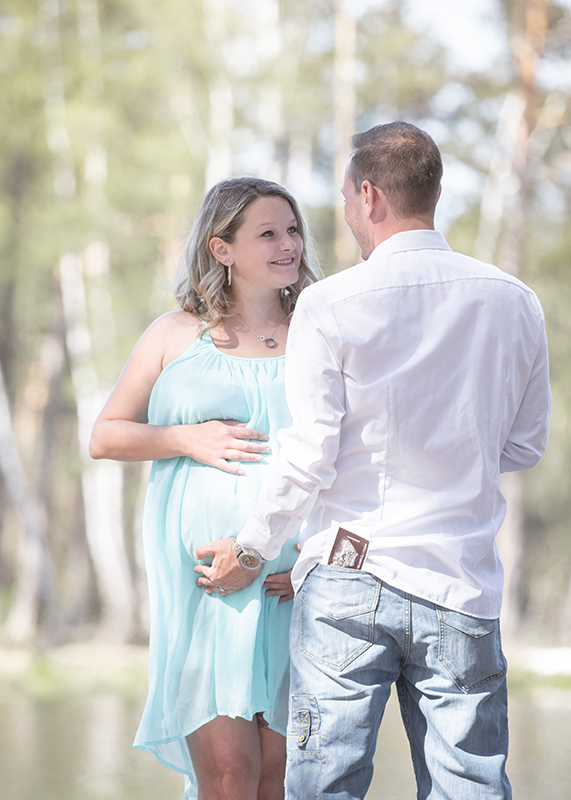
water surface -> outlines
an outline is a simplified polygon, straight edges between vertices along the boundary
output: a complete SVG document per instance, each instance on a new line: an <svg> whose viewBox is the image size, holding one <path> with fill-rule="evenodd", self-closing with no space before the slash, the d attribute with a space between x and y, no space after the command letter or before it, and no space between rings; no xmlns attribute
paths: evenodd
<svg viewBox="0 0 571 800"><path fill-rule="evenodd" d="M130 698L111 691L39 700L16 690L0 695L0 797L4 800L182 800L182 777L164 767L150 754L132 749L131 745L144 701L144 693ZM544 690L511 694L511 748L508 769L516 800L571 800L571 691ZM412 800L416 795L409 752L394 696L390 701L380 733L375 760L375 777L366 800Z"/></svg>

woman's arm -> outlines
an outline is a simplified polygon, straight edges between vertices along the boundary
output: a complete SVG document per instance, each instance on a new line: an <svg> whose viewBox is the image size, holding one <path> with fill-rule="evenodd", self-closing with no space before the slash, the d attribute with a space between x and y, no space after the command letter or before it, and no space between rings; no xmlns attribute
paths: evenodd
<svg viewBox="0 0 571 800"><path fill-rule="evenodd" d="M179 313L162 316L144 333L131 354L109 398L94 424L90 444L90 454L95 459L106 458L123 461L151 460L185 456L235 474L243 474L240 464L228 461L260 461L269 450L265 443L268 437L263 433L246 428L245 423L215 420L195 425L152 425L147 422L148 403L152 389L164 366L183 352L196 334L196 325L181 324Z"/></svg>

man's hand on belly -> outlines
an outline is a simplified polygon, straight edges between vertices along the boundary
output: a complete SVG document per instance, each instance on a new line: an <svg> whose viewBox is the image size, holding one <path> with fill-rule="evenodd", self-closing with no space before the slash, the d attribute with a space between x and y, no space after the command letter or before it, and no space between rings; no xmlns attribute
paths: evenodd
<svg viewBox="0 0 571 800"><path fill-rule="evenodd" d="M193 570L201 575L197 581L197 585L203 588L207 594L219 593L224 596L231 594L250 585L259 576L260 571L248 571L242 568L238 562L235 550L235 537L211 542L200 546L196 549L195 556L198 560L209 557L213 559L211 567L199 563Z"/></svg>

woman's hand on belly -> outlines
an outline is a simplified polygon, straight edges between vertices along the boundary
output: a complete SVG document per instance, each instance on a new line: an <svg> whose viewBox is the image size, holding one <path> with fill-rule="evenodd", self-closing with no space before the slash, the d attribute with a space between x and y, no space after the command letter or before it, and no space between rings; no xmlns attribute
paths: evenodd
<svg viewBox="0 0 571 800"><path fill-rule="evenodd" d="M272 450L266 443L269 437L265 433L247 428L246 423L230 420L211 420L206 422L189 425L179 425L177 433L181 455L189 456L199 462L233 474L242 475L244 471L237 462L259 462Z"/></svg>
<svg viewBox="0 0 571 800"><path fill-rule="evenodd" d="M266 596L279 596L279 603L293 599L294 595L294 591L291 581L291 570L287 571L289 572L272 574L267 576L263 584Z"/></svg>

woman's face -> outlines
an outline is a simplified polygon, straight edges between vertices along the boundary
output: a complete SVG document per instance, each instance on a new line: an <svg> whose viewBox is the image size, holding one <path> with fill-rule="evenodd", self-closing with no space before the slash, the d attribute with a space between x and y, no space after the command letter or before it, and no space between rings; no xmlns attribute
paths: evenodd
<svg viewBox="0 0 571 800"><path fill-rule="evenodd" d="M303 245L295 216L290 205L284 198L271 196L257 199L246 210L243 223L237 232L233 243L226 245L228 257L232 266L232 289L249 286L281 289L297 281Z"/></svg>

